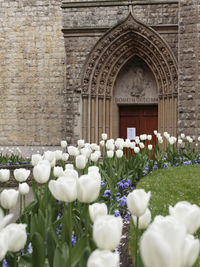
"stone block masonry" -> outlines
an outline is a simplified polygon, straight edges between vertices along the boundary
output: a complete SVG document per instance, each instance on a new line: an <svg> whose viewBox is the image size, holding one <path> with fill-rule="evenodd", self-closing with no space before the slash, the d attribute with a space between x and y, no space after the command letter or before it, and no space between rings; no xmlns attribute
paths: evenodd
<svg viewBox="0 0 200 267"><path fill-rule="evenodd" d="M65 62L66 58L63 35L61 31L62 27L62 13L60 0L5 0L0 2L0 95L1 99L0 104L0 145L58 145L61 139L66 138L65 131L65 126L66 114L68 107L66 103L65 78Z"/></svg>
<svg viewBox="0 0 200 267"><path fill-rule="evenodd" d="M200 70L200 20L199 22L200 14L200 2L197 0L191 1L183 0L179 2L179 46L178 50L179 60L179 89L178 122L179 133L183 132L194 137L194 138L200 135Z"/></svg>

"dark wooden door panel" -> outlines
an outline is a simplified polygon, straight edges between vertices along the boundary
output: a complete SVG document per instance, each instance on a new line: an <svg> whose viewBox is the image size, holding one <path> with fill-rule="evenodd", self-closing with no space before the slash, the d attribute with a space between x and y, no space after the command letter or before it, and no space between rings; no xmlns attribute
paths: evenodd
<svg viewBox="0 0 200 267"><path fill-rule="evenodd" d="M125 140L127 137L127 128L136 128L136 136L138 136L142 134L151 134L153 137L152 143L155 144L156 142L156 138L153 133L154 130L157 130L158 126L158 107L156 106L121 106L119 109L120 119L119 117L120 127L120 137L124 138Z"/></svg>

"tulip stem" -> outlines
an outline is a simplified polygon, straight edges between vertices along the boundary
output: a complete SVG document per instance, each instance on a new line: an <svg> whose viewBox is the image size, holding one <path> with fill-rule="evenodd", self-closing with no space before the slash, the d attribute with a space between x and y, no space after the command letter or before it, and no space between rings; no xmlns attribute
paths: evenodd
<svg viewBox="0 0 200 267"><path fill-rule="evenodd" d="M138 231L139 221L139 217L137 216L136 228L135 243L135 267L137 267L137 262L138 248Z"/></svg>
<svg viewBox="0 0 200 267"><path fill-rule="evenodd" d="M24 204L24 210L26 206L26 196L24 194L23 198Z"/></svg>
<svg viewBox="0 0 200 267"><path fill-rule="evenodd" d="M86 240L86 246L88 246L88 237L89 223L89 205L87 202L85 205L85 226Z"/></svg>
<svg viewBox="0 0 200 267"><path fill-rule="evenodd" d="M69 264L71 267L71 260L72 244L72 203L68 203L68 212L69 226L68 225L69 229Z"/></svg>
<svg viewBox="0 0 200 267"><path fill-rule="evenodd" d="M20 195L20 217L22 214L22 195Z"/></svg>

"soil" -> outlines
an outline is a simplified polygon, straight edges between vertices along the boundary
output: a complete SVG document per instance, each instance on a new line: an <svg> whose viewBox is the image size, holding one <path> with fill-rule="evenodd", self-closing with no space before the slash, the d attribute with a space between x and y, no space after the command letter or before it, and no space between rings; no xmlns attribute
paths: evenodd
<svg viewBox="0 0 200 267"><path fill-rule="evenodd" d="M128 246L128 237L130 225L130 221L129 220L125 221L125 219L123 223L123 228L121 240L120 244L118 248L118 250L120 257L120 267L134 267L132 263L132 261L131 257L129 253Z"/></svg>

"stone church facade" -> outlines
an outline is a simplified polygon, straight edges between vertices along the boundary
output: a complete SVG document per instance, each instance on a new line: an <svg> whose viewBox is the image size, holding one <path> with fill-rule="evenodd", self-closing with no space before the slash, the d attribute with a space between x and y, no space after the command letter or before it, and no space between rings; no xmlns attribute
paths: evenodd
<svg viewBox="0 0 200 267"><path fill-rule="evenodd" d="M51 0L35 1L37 0L9 1L0 1L2 16L0 16L0 61L1 115L0 125L1 133L0 140L2 145L58 145L61 139L66 139L73 144L79 137L91 142L97 142L100 138L102 132L107 132L109 136L115 138L119 136L126 138L131 133L138 134L158 128L160 132L167 131L175 136L182 132L197 138L200 134L199 116L200 104L200 24L199 20L200 4L197 0L190 1L154 0L142 1L93 0L83 1L70 0L65 1Z"/></svg>

